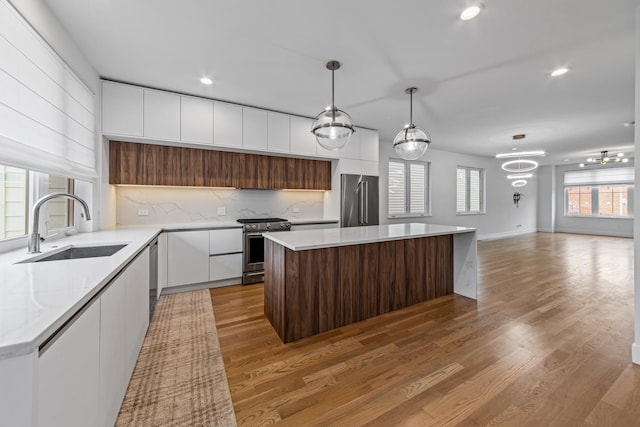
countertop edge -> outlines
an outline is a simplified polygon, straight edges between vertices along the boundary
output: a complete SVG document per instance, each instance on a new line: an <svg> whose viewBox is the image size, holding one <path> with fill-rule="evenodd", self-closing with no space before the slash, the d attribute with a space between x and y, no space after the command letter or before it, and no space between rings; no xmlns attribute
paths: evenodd
<svg viewBox="0 0 640 427"><path fill-rule="evenodd" d="M364 244L399 240L403 240L426 237L454 234L460 234L474 232L478 231L474 228L468 228L464 230L455 230L421 233L403 236L391 236L364 238L357 241L350 241L331 243L323 243L303 245L293 245L283 241L271 233L267 233L263 234L264 237L293 251L299 251L337 247L357 245Z"/></svg>

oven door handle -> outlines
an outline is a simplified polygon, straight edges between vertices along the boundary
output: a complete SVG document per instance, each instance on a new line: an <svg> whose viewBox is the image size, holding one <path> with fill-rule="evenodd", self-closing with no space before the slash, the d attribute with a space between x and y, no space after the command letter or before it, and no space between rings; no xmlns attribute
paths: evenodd
<svg viewBox="0 0 640 427"><path fill-rule="evenodd" d="M246 236L251 237L261 236L264 234L263 233L258 233L260 232L256 233L246 233Z"/></svg>

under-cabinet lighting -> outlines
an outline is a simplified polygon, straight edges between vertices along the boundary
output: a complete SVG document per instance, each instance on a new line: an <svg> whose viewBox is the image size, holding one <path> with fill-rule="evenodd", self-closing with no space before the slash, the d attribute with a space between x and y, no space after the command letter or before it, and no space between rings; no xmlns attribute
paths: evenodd
<svg viewBox="0 0 640 427"><path fill-rule="evenodd" d="M282 191L299 192L321 192L328 191L330 190L314 189L281 189Z"/></svg>
<svg viewBox="0 0 640 427"><path fill-rule="evenodd" d="M164 185L152 185L130 184L114 184L118 187L132 187L155 188L174 188L178 189L181 188L204 189L212 189L229 190L233 190L238 188L234 187L221 187L199 186L186 186Z"/></svg>

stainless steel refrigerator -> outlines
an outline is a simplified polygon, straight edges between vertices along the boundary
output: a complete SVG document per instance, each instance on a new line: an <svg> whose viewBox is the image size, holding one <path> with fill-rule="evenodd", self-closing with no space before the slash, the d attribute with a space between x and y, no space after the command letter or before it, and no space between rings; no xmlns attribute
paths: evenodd
<svg viewBox="0 0 640 427"><path fill-rule="evenodd" d="M379 214L378 210L379 202L379 185L377 176L355 175L341 174L341 227L348 227L374 225L379 225Z"/></svg>

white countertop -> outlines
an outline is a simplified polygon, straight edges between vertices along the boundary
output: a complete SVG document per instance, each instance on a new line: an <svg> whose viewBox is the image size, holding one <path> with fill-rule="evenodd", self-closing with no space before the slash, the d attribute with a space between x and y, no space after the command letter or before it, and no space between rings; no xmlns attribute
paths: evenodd
<svg viewBox="0 0 640 427"><path fill-rule="evenodd" d="M404 224L395 224L359 227L323 229L274 233L265 233L264 237L290 249L295 251L361 244L441 235L474 232L475 228L418 223L408 223Z"/></svg>
<svg viewBox="0 0 640 427"><path fill-rule="evenodd" d="M15 264L22 260L36 256L27 254L25 248L0 255L0 360L32 352L70 318L100 290L162 230L158 226L132 229L122 229L89 233L81 233L57 240L42 243L41 248L42 253L74 244L81 245L128 243L126 247L111 256L70 260Z"/></svg>

